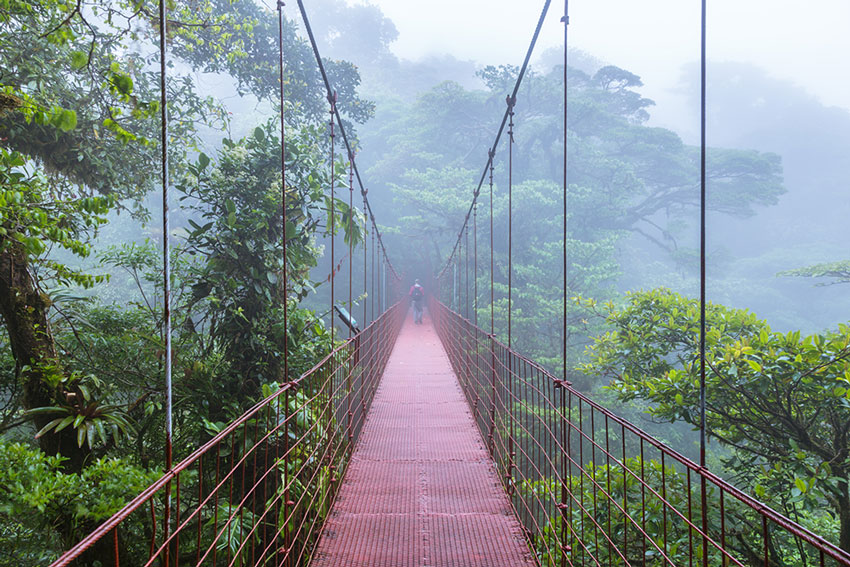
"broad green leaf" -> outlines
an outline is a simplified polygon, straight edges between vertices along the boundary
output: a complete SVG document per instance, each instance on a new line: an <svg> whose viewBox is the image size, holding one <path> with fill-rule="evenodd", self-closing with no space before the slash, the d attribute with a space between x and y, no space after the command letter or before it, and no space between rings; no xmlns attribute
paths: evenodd
<svg viewBox="0 0 850 567"><path fill-rule="evenodd" d="M74 422L75 416L73 415L69 415L62 419L58 426L55 428L54 432L58 433L69 425Z"/></svg>

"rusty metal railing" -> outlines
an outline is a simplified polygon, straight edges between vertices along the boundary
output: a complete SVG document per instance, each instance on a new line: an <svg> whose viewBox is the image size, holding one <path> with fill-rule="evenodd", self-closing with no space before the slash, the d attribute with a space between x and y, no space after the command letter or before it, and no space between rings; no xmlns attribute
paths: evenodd
<svg viewBox="0 0 850 567"><path fill-rule="evenodd" d="M298 379L287 384L255 406L176 466L51 565L55 567L75 564L111 566L175 566L179 565L242 566L271 565L293 567L307 564L361 429L376 389L406 313L407 305L400 302Z"/></svg>
<svg viewBox="0 0 850 567"><path fill-rule="evenodd" d="M599 405L535 363L519 355L441 303L432 300L430 311L482 435L486 440L514 510L523 525L539 566L574 566L803 567L850 566L850 554L765 505Z"/></svg>

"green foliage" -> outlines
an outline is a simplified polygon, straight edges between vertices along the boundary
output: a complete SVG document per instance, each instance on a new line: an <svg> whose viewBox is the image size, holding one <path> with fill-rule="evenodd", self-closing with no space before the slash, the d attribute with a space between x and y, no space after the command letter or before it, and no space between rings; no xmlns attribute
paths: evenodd
<svg viewBox="0 0 850 567"><path fill-rule="evenodd" d="M568 503L566 511L568 526L565 533L559 516L543 519L547 528L537 546L542 563L553 567L560 564L560 555L547 553L552 550L558 551L561 537L572 549L574 562L593 558L601 564L661 565L689 563L689 529L676 516L699 518L699 484L689 488L685 476L669 464L662 470L660 462L633 457L625 459L624 463L587 463L581 471L574 470L567 485ZM561 488L557 482L535 481L519 484L518 489L523 498L531 498L535 493L540 501L559 495ZM710 530L719 525L718 507L711 506ZM644 487L639 478L660 493L664 477L664 501ZM694 539L697 557L701 556L701 540ZM652 540L646 540L640 530L652 535ZM708 500L715 500L711 492Z"/></svg>
<svg viewBox="0 0 850 567"><path fill-rule="evenodd" d="M686 146L673 131L645 126L651 102L633 90L642 85L638 76L613 66L606 66L592 76L570 68L568 101L569 125L568 209L573 216L570 230L574 237L587 241L613 230L633 231L644 234L663 247L674 251L675 225L698 206L698 194L692 189L692 174L700 157L696 148ZM388 130L393 143L376 169L391 180L403 178L407 171L448 166L477 169L485 162L487 149L504 110L504 95L512 88L518 69L510 66L488 67L479 72L489 91L467 91L452 82L443 83L424 95ZM519 90L515 121L514 183L542 179L561 184L563 147L562 68L544 74L529 72ZM781 182L781 168L778 156L751 151L713 149L709 154L713 198L708 206L720 212L738 216L754 215L754 207L774 204L784 191ZM504 141L496 157L498 181L503 183L507 158ZM666 213L669 225L658 224L657 213Z"/></svg>
<svg viewBox="0 0 850 567"><path fill-rule="evenodd" d="M541 565L554 567L560 564L560 542L563 537L571 548L571 561L654 566L700 563L706 550L696 528L690 530L683 519L688 518L699 527L702 515L701 484L688 479L690 475L679 465L663 464L655 460L632 457L620 462L609 459L586 463L581 471L573 469L567 485L566 530L559 512L550 517L543 513L536 520L543 530L534 537ZM708 533L718 543L721 530L725 530L723 540L726 549L741 565L764 566L764 543L761 517L749 507L726 495L722 508L718 490L709 483L706 494L707 504L706 514ZM770 565L805 565L815 561L817 554L784 531L768 529ZM561 484L554 481L527 481L518 486L519 495L527 501L545 502L560 496ZM729 563L713 545L709 544L706 564L715 567ZM829 532L825 525L820 524L819 534Z"/></svg>
<svg viewBox="0 0 850 567"><path fill-rule="evenodd" d="M3 97L14 102L0 109L0 131L5 139L4 146L20 152L63 181L76 184L75 192L110 194L138 199L151 187L150 165L157 154L159 102L158 76L153 65L157 54L149 50L144 56L130 46L135 42L150 38L140 17L143 13L131 2L119 2L104 6L95 3L85 6L50 1L42 3L20 2L17 9L4 12L5 22L0 33L0 47L6 56L0 69L3 79L0 88ZM179 157L193 142L195 123L216 123L223 115L219 108L196 94L190 83L179 77L172 77L169 84L174 158Z"/></svg>
<svg viewBox="0 0 850 567"><path fill-rule="evenodd" d="M164 325L162 304L162 258L157 243L146 241L96 249L96 236L116 211L130 208L137 219L145 220L144 197L159 180L159 98L157 14L151 5L134 1L76 3L0 0L0 205L0 264L25 277L26 285L4 280L3 299L14 298L22 316L2 301L5 334L0 338L2 426L13 438L38 440L44 451L8 444L0 450L0 485L12 491L0 503L0 565L47 563L148 484L162 464ZM260 125L245 139L212 144L217 154L198 152L197 125L219 128L227 122L224 109L209 97L200 96L189 70L230 73L240 90L264 101L278 101L277 14L248 1L178 2L170 3L168 96L170 171L187 207L171 217L176 226L172 286L175 449L178 456L210 438L219 427L256 402L262 384L286 382L313 366L332 347L328 331L312 312L297 307L316 287L309 274L321 252L316 235L343 232L346 244L363 240L363 215L341 199L330 200L323 127L304 127L304 117L327 118L325 90L309 48L291 21L285 21L288 225L282 227L279 122ZM308 463L326 430L315 409L323 400L298 393L292 403L300 403L292 434L317 436L298 458L321 481L300 487L327 496L333 472L327 465ZM361 122L371 116L374 105L358 96L359 73L348 61L325 62L340 97L340 110L347 119ZM241 522L228 528L220 545L238 546L250 527L251 515L240 509ZM283 289L281 244L288 242L288 289ZM90 274L92 252L114 279ZM127 556L134 554L133 531L142 527L132 522L127 525ZM211 518L200 528L211 538L220 527ZM345 186L343 160L339 160L336 186ZM290 376L283 376L284 349L289 348ZM183 475L186 488L209 481ZM94 548L84 564L107 553ZM327 514L326 510L302 511L303 517ZM221 506L231 510L239 505L222 497ZM289 309L288 325L284 325L284 305ZM236 448L224 460L239 458Z"/></svg>
<svg viewBox="0 0 850 567"><path fill-rule="evenodd" d="M48 456L39 451L18 443L0 442L0 486L4 487L0 500L0 515L4 529L1 536L6 550L0 557L0 565L19 565L54 559L58 550L73 543L84 534L84 530L107 518L124 506L132 495L142 490L158 476L116 458L103 458L91 463L81 474L67 474L62 471L62 457ZM52 537L54 526L66 526L58 541ZM41 535L38 539L32 539L35 534Z"/></svg>
<svg viewBox="0 0 850 567"><path fill-rule="evenodd" d="M283 283L281 205L279 165L279 140L274 137L272 125L257 128L251 136L237 142L226 140L214 164L203 153L178 186L197 214L197 220L188 220L192 229L187 235L185 251L199 259L192 269L192 295L188 307L200 315L215 347L221 351L233 374L226 383L238 382L237 391L245 389L241 395L253 399L262 383L282 380L282 354L287 332L293 345L301 345L305 335L282 327ZM312 289L308 277L319 253L314 238L330 208L330 197L325 194L331 181L319 168L318 139L315 130L306 129L293 135L287 144L287 263L290 309ZM334 199L337 214L332 223L356 243L362 239L360 215L340 199ZM324 335L321 328L310 324L307 343ZM347 234L349 214L357 216L351 234Z"/></svg>
<svg viewBox="0 0 850 567"><path fill-rule="evenodd" d="M105 276L93 276L58 262L48 257L45 252L57 246L81 258L89 256L91 249L86 240L106 221L105 216L114 204L114 196L79 197L64 191L58 191L48 181L45 175L40 171L20 153L0 148L0 243L0 253L21 253L28 257L31 264L45 267L50 275L43 276L43 282L51 279L57 284L90 287L105 280Z"/></svg>
<svg viewBox="0 0 850 567"><path fill-rule="evenodd" d="M513 188L513 222L523 230L515 235L513 246L512 302L513 347L560 374L564 329L561 315L563 311L563 218L556 215L541 215L541 211L559 210L561 189L551 181L524 181ZM441 268L454 242L469 205L468 188L473 185L474 175L470 170L446 167L441 169L409 170L404 174L403 182L393 186L394 197L404 211L399 218L405 238L425 245L411 251L411 272L420 273L423 265ZM615 255L616 233L590 241L582 240L570 231L567 241L569 284L569 294L592 289L598 295L607 295L618 271ZM508 224L508 197L497 188L494 197L495 332L505 342L507 335L507 278L508 248L503 230ZM473 222L477 222L478 252L478 320L490 322L489 288L489 192L486 188L476 211L477 221L470 221L468 240L471 249L474 236ZM467 260L472 271L473 253L467 251L464 237L464 247L446 273L442 287L445 301L464 312L467 302L471 303L474 286L471 273L468 291L465 276ZM567 336L573 346L569 356L578 356L581 352L576 348L587 327L583 312L570 303L568 307ZM455 269L459 279L453 284Z"/></svg>
<svg viewBox="0 0 850 567"><path fill-rule="evenodd" d="M108 443L106 428L111 428L112 437L116 440L133 435L133 429L120 405L105 404L93 398L93 391L103 385L95 376L81 376L73 373L69 375L63 374L56 374L58 381L56 387L61 386L66 399L66 404L30 409L25 414L30 416L43 415L53 419L40 429L35 437L37 438L50 433L58 433L67 427L76 430L77 445L82 448L84 444L93 449L97 441L104 445Z"/></svg>
<svg viewBox="0 0 850 567"><path fill-rule="evenodd" d="M236 80L240 93L250 93L260 99L277 103L280 89L278 47L278 16L276 12L265 8L252 1L206 0L199 3L178 3L174 12L175 18L187 23L196 22L201 25L177 25L172 30L174 39L173 52L198 70L227 73ZM292 103L296 114L314 123L327 120L326 92L309 43L297 33L296 23L284 18L283 36L285 63L284 87L286 100ZM326 71L339 96L338 108L341 114L356 122L365 122L374 112L374 104L361 98L357 90L361 80L357 69L351 62L338 60L324 60Z"/></svg>
<svg viewBox="0 0 850 567"><path fill-rule="evenodd" d="M839 325L837 330L803 337L800 332L778 333L749 311L708 304L706 314L706 351L707 433L733 451L724 464L737 480L775 505L815 516L828 503L827 510L841 520L842 542L850 529L846 496L850 473L850 440L846 434L850 416L850 325ZM579 300L586 308L605 317L610 330L597 338L588 351L591 360L580 370L612 380L611 386L622 400L642 399L651 403L650 412L656 418L699 426L699 303L664 289L628 294L623 307L610 303L601 306L588 299Z"/></svg>
<svg viewBox="0 0 850 567"><path fill-rule="evenodd" d="M648 110L654 103L636 92L642 81L634 73L607 65L591 75L569 68L568 114L569 118L566 197L563 187L563 69L556 68L546 73L530 71L519 90L516 109L513 157L511 311L513 346L560 374L563 343L568 342L568 359L576 360L598 321L585 319L578 308L568 301L566 337L564 331L564 220L561 213L566 198L566 278L567 298L581 294L608 299L621 275L619 254L631 232L640 235L677 258L685 254L677 241L698 206L698 192L693 191L693 173L698 167L699 151L687 145L672 131L647 126ZM519 69L510 66L488 67L478 72L487 90L470 91L453 82L444 82L423 95L380 132L387 140L384 156L371 170L385 179L393 193L398 230L402 237L395 240L414 260L407 272L419 273L423 265L442 270L453 247L478 182L492 136L505 109L505 93L511 91ZM712 190L711 210L734 216L751 216L758 207L774 204L783 191L779 158L773 154L717 148L709 152ZM495 296L493 308L496 331L501 340L507 339L508 286L507 136L495 156L494 226L493 231ZM478 317L489 324L489 193L486 180L478 200ZM464 309L469 302L465 279L466 248L456 261L461 280L453 282L454 267L450 267L440 285L445 300ZM591 386L583 375L573 372L569 379L581 387ZM462 291L449 297L458 286Z"/></svg>
<svg viewBox="0 0 850 567"><path fill-rule="evenodd" d="M815 278L829 278L831 281L817 283L818 286L823 286L844 283L850 283L850 260L846 261L841 261L817 264L798 269L783 271L776 275L781 276L804 277Z"/></svg>

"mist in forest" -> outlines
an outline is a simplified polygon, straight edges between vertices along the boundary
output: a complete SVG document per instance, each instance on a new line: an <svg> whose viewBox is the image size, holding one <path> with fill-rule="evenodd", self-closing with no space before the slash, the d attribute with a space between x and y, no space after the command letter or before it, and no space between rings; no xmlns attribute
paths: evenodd
<svg viewBox="0 0 850 567"><path fill-rule="evenodd" d="M310 0L305 2L342 124L332 119L328 94L295 1L282 6L282 22L269 2L213 0L204 14L178 0L168 42L168 232L162 226L159 47L154 15L95 0L68 16L65 4L48 3L0 17L0 190L0 264L4 298L28 297L25 311L0 301L0 471L30 467L51 481L72 472L76 483L114 457L118 495L89 493L77 512L17 498L39 487L18 490L0 504L2 531L23 558L40 557L42 526L55 526L53 555L74 533L112 513L122 494L136 494L161 472L166 322L163 245L168 242L177 417L176 457L183 457L283 384L305 373L406 296L417 278L430 296L523 355L694 460L698 458L699 360L708 360L710 468L850 550L850 464L845 425L850 421L850 198L850 82L845 74L850 4L837 0L812 0L803 11L789 0L710 1L707 42L707 355L700 357L700 132L699 3L619 0L571 3L565 68L563 5L553 1L514 104L512 145L507 129L492 149L543 3L509 1ZM278 43L285 62L281 87ZM85 419L74 416L85 399Z"/></svg>
<svg viewBox="0 0 850 567"><path fill-rule="evenodd" d="M771 180L755 177L756 171L709 171L708 284L710 301L753 310L779 329L823 330L845 320L850 307L842 286L822 285L832 281L776 275L815 264L845 260L847 203L843 172L849 163L850 110L825 104L834 84L818 79L813 93L798 79L776 78L775 66L782 53L775 53L772 60L758 53L759 41L768 46L787 16L774 14L774 26L766 22L748 41L733 37L731 32L757 16L755 6L731 23L722 17L730 8L720 3L709 17L708 120L709 169L714 148L720 153L736 150L777 157ZM326 1L316 11L316 28L328 56L353 60L361 74L363 92L377 103L374 118L357 128L363 145L357 163L369 172L367 184L382 197L375 205L388 215L402 218L399 240L416 239L432 265L445 261L457 226L432 226L432 233L403 224L421 215L422 203L399 196L397 189L431 195L411 188L434 170L454 175L452 182L473 185L486 160L486 150L501 114L499 100L510 86L507 72L501 83L492 78L489 86L481 73L488 53L505 53L504 44L489 50L470 45L446 31L440 46L413 43L401 33L411 25L401 16L399 26L385 14L404 10L389 3L354 4ZM698 139L699 87L696 62L699 46L686 39L680 53L653 61L657 44L697 34L698 16L683 8L667 14L691 25L690 31L661 29L652 13L669 8L661 2L640 7L637 24L657 26L664 35L643 51L620 47L623 62L637 61L634 69L611 56L617 47L606 48L603 55L582 49L589 29L602 24L588 8L576 5L570 29L574 38L570 61L578 85L604 66L622 71L606 88L638 101L639 112L621 117L649 133L658 125L691 148ZM679 191L668 203L659 202L637 224L618 219L598 220L608 226L588 227L588 238L599 240L607 227L617 242L609 260L617 266L606 283L620 292L664 285L693 296L697 285L697 213L692 200L684 205ZM554 124L558 117L557 91L544 91L529 85L518 101L517 145L534 156L521 156L515 176L524 181L559 182L559 140L552 132L547 139L538 135L543 114ZM490 64L519 65L540 7L530 6L512 12L510 44L517 46L514 53ZM555 24L548 22L531 70L542 78L564 63ZM796 51L827 61L834 55L832 40L816 41L820 27L799 32L814 45L797 42ZM725 174L754 174L749 186L728 187L741 198L734 204L721 186ZM845 9L825 2L815 7L810 20L822 20ZM457 20L473 18L476 8L474 2L453 11ZM491 33L495 44L504 31L502 20L494 15ZM666 163L658 156L658 170L646 173L653 178L663 177ZM648 83L639 70L643 67L665 87ZM528 114L536 114L531 125L522 122L524 95ZM730 59L728 44L739 45L739 60ZM585 117L577 109L570 120L577 128ZM687 183L698 184L698 170L690 169ZM456 197L458 213L472 200ZM521 251L524 245L521 230L513 244ZM583 166L578 150L572 165L579 171ZM631 36L624 32L613 45L627 42ZM787 75L797 63L786 58ZM412 60L395 55L397 51L419 58ZM612 16L604 20L622 32ZM658 93L663 102L652 100L647 93ZM756 61L775 67L767 72ZM593 221L581 219L574 224L582 226ZM551 216L560 214L553 201ZM712 53L729 60L712 60ZM505 179L497 181L503 193Z"/></svg>
<svg viewBox="0 0 850 567"><path fill-rule="evenodd" d="M579 6L571 18L568 84L569 117L567 217L568 295L576 299L567 305L569 362L575 384L619 405L603 387L609 380L578 371L592 357L587 349L607 329L601 318L606 310L579 308L580 301L626 303L626 293L666 289L687 301L699 297L698 166L699 117L698 12L661 2L622 11L628 27ZM754 6L734 22L720 16L732 8L719 4L710 17L707 108L708 172L707 296L710 303L764 320L774 332L831 332L850 318L850 298L847 294L847 169L850 164L850 107L833 105L847 83L800 66L777 45L783 15L772 28ZM402 36L411 23L395 24L381 9L390 3L353 4L326 0L316 12L316 28L326 55L355 61L362 78L362 92L376 104L374 117L356 128L361 146L357 156L396 266L412 284L414 276L433 282L434 273L442 271L441 299L487 328L490 323L489 188L485 180L477 212L478 296L473 300L466 251L449 260L480 175L538 13L537 7L507 8L510 32L493 23L492 43L509 33L514 51L506 55L504 44L488 52L472 34L466 43L441 29L441 41L409 42ZM515 348L555 370L559 368L563 318L562 221L562 25L551 16L517 101L513 172L513 331ZM508 264L506 138L496 153L494 205L495 327L498 336L506 337ZM840 50L840 39L819 41L817 28L802 30L794 50L814 60L831 61ZM691 454L693 432L667 426L653 430ZM689 24L673 31L657 13L666 9ZM824 2L807 19L816 20L846 8ZM734 33L748 22L763 23L747 40ZM474 21L474 8L446 9L460 20ZM599 37L621 36L604 46L589 37L594 29ZM652 429L656 427L626 406L620 409ZM819 277L828 265L838 264L837 275ZM774 45L772 57L759 50Z"/></svg>

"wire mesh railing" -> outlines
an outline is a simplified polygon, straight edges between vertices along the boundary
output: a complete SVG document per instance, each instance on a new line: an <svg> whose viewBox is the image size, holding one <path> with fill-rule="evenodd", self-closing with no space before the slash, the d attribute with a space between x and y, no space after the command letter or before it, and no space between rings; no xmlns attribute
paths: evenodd
<svg viewBox="0 0 850 567"><path fill-rule="evenodd" d="M291 567L307 565L333 501L406 312L406 304L398 303L356 336L342 344L311 370L280 388L229 425L167 473L55 562L52 567L68 565L139 566L211 565L244 566L270 565Z"/></svg>
<svg viewBox="0 0 850 567"><path fill-rule="evenodd" d="M537 364L518 354L435 299L430 306L431 314L482 435L487 442L506 491L540 566L658 566L819 567L850 566L849 554L738 489L593 401Z"/></svg>

